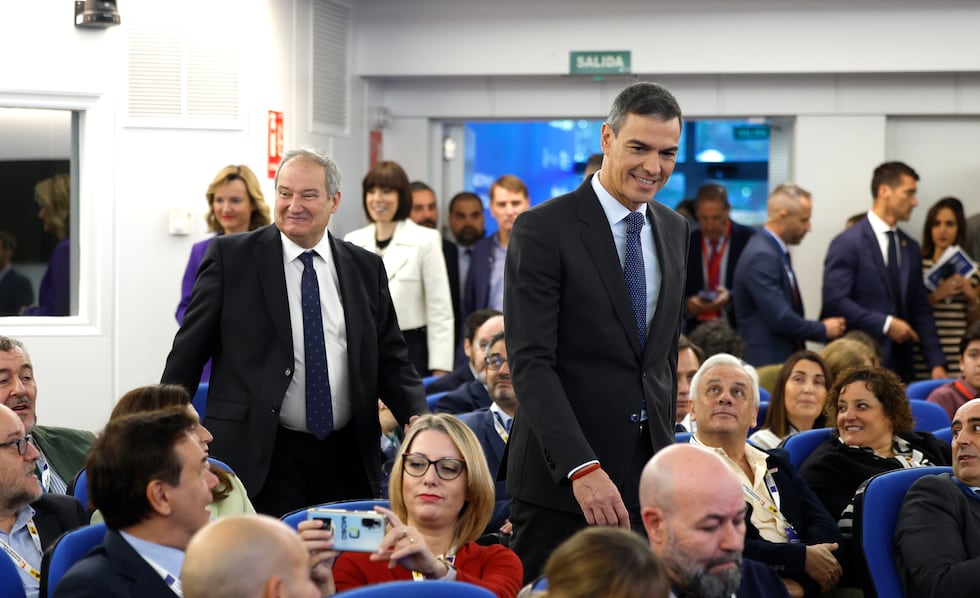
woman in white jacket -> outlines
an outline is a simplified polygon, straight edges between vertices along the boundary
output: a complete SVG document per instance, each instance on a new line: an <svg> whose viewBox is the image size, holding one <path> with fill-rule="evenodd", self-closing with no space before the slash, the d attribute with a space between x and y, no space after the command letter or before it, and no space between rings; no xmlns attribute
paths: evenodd
<svg viewBox="0 0 980 598"><path fill-rule="evenodd" d="M409 349L409 356L420 376L441 375L453 369L454 320L448 276L442 249L442 239L437 231L419 226L408 218L411 208L411 195L408 176L396 162L384 161L373 166L362 181L365 214L374 223L349 233L345 240L375 253L382 258L387 274L388 284L398 320Z"/></svg>

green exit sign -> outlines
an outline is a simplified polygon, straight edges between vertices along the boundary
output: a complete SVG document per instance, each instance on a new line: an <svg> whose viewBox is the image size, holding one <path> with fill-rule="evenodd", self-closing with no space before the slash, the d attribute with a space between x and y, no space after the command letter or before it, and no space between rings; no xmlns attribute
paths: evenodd
<svg viewBox="0 0 980 598"><path fill-rule="evenodd" d="M734 140L741 141L766 140L770 138L770 130L768 125L751 125L747 126L737 126L733 128Z"/></svg>
<svg viewBox="0 0 980 598"><path fill-rule="evenodd" d="M592 75L625 74L630 73L631 65L631 51L571 51L570 56L570 75Z"/></svg>

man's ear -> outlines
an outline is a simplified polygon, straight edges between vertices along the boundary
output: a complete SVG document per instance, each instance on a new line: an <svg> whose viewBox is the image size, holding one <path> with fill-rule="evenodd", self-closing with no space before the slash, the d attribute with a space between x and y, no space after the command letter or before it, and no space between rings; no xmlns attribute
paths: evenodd
<svg viewBox="0 0 980 598"><path fill-rule="evenodd" d="M172 512L172 505L170 501L169 493L170 487L161 480L151 480L147 486L146 491L146 497L153 511L162 516L169 516Z"/></svg>
<svg viewBox="0 0 980 598"><path fill-rule="evenodd" d="M281 578L277 576L274 576L266 582L261 594L262 598L282 598L287 595Z"/></svg>
<svg viewBox="0 0 980 598"><path fill-rule="evenodd" d="M645 507L641 509L641 517L649 540L652 545L661 547L665 545L667 541L667 521L665 515L661 509L656 507Z"/></svg>
<svg viewBox="0 0 980 598"><path fill-rule="evenodd" d="M471 357L472 346L472 342L468 339L464 338L463 341L463 347L464 353L467 358Z"/></svg>

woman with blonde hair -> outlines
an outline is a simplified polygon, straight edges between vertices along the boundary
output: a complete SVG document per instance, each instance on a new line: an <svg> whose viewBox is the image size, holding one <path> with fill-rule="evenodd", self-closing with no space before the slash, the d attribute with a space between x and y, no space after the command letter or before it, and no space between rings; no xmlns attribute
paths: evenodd
<svg viewBox="0 0 980 598"><path fill-rule="evenodd" d="M59 241L52 253L39 287L38 304L21 310L22 315L57 316L70 316L70 241L68 237L70 229L70 203L71 191L69 174L60 174L38 182L35 187L35 199L39 206L38 218L42 221L44 231L56 237Z"/></svg>
<svg viewBox="0 0 980 598"><path fill-rule="evenodd" d="M515 552L498 544L483 546L476 542L491 518L494 505L494 484L479 441L469 427L450 414L427 414L421 416L409 429L394 463L389 486L391 508L376 507L376 511L385 515L389 525L379 552L343 552L333 564L333 577L337 591L392 581L456 580L482 586L502 598L514 598L521 586L523 568ZM323 521L300 522L299 529L311 553L324 555L315 557L328 563L335 554L328 549L332 545L330 533L320 528Z"/></svg>
<svg viewBox="0 0 980 598"><path fill-rule="evenodd" d="M217 235L247 232L270 223L270 210L264 198L258 179L252 170L244 165L230 165L222 168L209 185L206 194L209 209L206 218L208 229ZM184 314L187 309L199 266L214 236L195 244L192 248L182 281L182 292L175 316L179 325L183 322Z"/></svg>

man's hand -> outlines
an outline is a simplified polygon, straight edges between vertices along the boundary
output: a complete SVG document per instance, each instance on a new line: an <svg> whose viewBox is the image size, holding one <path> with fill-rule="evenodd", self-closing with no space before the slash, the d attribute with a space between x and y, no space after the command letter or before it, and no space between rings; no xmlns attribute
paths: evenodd
<svg viewBox="0 0 980 598"><path fill-rule="evenodd" d="M846 320L842 317L832 317L821 320L825 328L827 338L831 340L842 336L846 330Z"/></svg>
<svg viewBox="0 0 980 598"><path fill-rule="evenodd" d="M794 580L787 578L783 578L782 580L786 586L788 593L791 598L805 598L805 592L803 588L799 583Z"/></svg>
<svg viewBox="0 0 980 598"><path fill-rule="evenodd" d="M835 558L832 553L838 549L838 543L825 543L806 547L805 566L805 573L820 585L821 590L825 592L835 587L839 581L842 573L841 565Z"/></svg>
<svg viewBox="0 0 980 598"><path fill-rule="evenodd" d="M946 369L942 366L936 366L931 369L931 378L935 380L936 379L944 379L948 378L948 374Z"/></svg>
<svg viewBox="0 0 980 598"><path fill-rule="evenodd" d="M919 342L919 337L915 331L907 322L898 317L892 316L891 322L887 334L891 339L898 343L904 343L910 340L914 342Z"/></svg>
<svg viewBox="0 0 980 598"><path fill-rule="evenodd" d="M725 307L729 302L731 298L730 292L723 286L720 286L716 289L717 295L714 301L708 301L702 298L698 295L693 295L687 298L685 307L688 312L695 316L705 312L718 311Z"/></svg>
<svg viewBox="0 0 980 598"><path fill-rule="evenodd" d="M624 503L618 490L604 470L600 468L582 477L572 481L573 493L589 525L602 525L615 526L630 529L629 516Z"/></svg>

